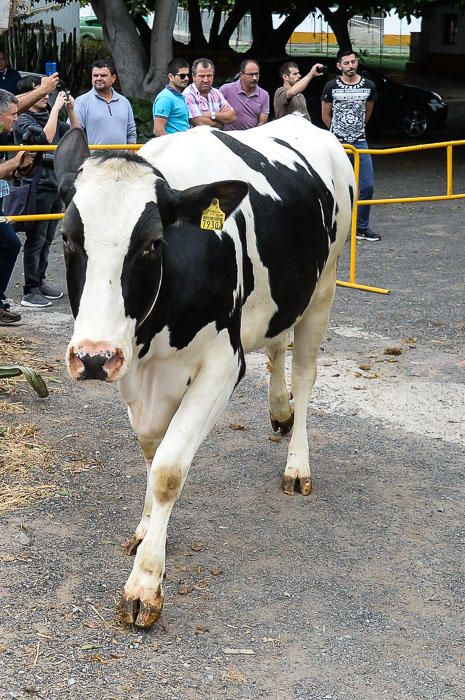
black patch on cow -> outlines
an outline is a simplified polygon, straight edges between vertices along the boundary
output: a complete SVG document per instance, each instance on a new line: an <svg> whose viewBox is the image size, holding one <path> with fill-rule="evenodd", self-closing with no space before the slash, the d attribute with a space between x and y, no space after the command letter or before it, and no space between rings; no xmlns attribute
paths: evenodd
<svg viewBox="0 0 465 700"><path fill-rule="evenodd" d="M132 162L136 164L141 165L153 170L152 165L146 160L140 156L132 152L110 150L106 150L98 153L95 153L91 156L92 160L97 160L103 162L115 159L124 160L128 162Z"/></svg>
<svg viewBox="0 0 465 700"><path fill-rule="evenodd" d="M179 349L186 347L206 324L214 323L217 331L228 330L233 351L241 353L240 338L241 298L235 299L238 277L234 242L229 235L204 230L185 219L164 229L164 244L161 250L163 273L157 302L149 316L136 330L136 343L142 346L138 357L142 357L147 353L152 339L166 327L170 330L170 346ZM151 300L155 293L152 288ZM141 302L140 297L134 304Z"/></svg>
<svg viewBox="0 0 465 700"><path fill-rule="evenodd" d="M221 131L213 129L212 134L241 159L251 169L263 175L280 200L261 194L250 185L249 194L253 212L258 254L263 264L268 270L271 295L278 308L269 325L267 336L274 337L294 324L297 319L306 309L329 254L330 240L334 240L336 231L333 225L334 198L319 175L303 156L284 141L274 139L276 143L295 153L295 164L293 169L277 161L271 162L259 152Z"/></svg>
<svg viewBox="0 0 465 700"><path fill-rule="evenodd" d="M108 160L118 159L122 159L128 162L134 163L138 165L141 165L149 169L157 176L163 179L165 179L161 172L142 157L134 153L108 150L97 153L91 156L91 158L104 162Z"/></svg>
<svg viewBox="0 0 465 700"><path fill-rule="evenodd" d="M248 250L246 232L246 224L244 215L242 211L239 210L235 212L234 217L238 230L242 249L243 263L243 302L244 304L254 288L254 278L253 265L248 254Z"/></svg>
<svg viewBox="0 0 465 700"><path fill-rule="evenodd" d="M80 301L85 282L88 256L85 251L84 244L84 229L80 214L76 206L71 202L61 223L60 230L63 240L65 265L68 294L73 317L77 317L79 310Z"/></svg>
<svg viewBox="0 0 465 700"><path fill-rule="evenodd" d="M148 202L134 228L131 237L128 249L123 262L121 278L122 291L126 315L136 319L139 324L143 321L153 305L159 285L161 272L161 247L163 243L163 228L158 208L154 202Z"/></svg>

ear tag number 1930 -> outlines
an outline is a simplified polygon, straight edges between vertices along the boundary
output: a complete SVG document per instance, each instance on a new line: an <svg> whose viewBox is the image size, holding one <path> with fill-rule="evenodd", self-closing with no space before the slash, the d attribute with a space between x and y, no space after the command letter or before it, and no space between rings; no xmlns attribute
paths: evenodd
<svg viewBox="0 0 465 700"><path fill-rule="evenodd" d="M222 230L226 216L220 207L218 198L213 198L209 207L202 212L200 227L207 230Z"/></svg>

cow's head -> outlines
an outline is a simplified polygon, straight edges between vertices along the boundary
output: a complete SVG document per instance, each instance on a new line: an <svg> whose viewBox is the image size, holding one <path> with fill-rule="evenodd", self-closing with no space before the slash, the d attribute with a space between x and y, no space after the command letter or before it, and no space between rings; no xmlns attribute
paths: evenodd
<svg viewBox="0 0 465 700"><path fill-rule="evenodd" d="M69 299L75 322L74 332L67 351L67 361L70 374L74 379L96 379L115 381L122 378L133 360L136 330L145 323L154 310L163 280L163 251L164 233L168 227L182 225L182 221L200 222L202 213L216 197L226 217L236 208L247 192L247 184L237 181L217 182L180 191L170 188L149 162L133 154L108 152L91 157L83 131L79 129L70 129L61 140L55 153L55 167L61 196L66 206L65 216L61 224Z"/></svg>

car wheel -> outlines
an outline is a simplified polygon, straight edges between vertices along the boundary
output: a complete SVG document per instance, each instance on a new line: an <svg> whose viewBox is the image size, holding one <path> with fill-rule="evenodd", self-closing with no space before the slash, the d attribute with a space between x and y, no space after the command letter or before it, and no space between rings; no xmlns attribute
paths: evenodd
<svg viewBox="0 0 465 700"><path fill-rule="evenodd" d="M402 135L412 139L416 139L420 138L426 134L430 127L430 120L428 112L424 108L420 107L410 106L405 109L399 118L397 126L398 130Z"/></svg>

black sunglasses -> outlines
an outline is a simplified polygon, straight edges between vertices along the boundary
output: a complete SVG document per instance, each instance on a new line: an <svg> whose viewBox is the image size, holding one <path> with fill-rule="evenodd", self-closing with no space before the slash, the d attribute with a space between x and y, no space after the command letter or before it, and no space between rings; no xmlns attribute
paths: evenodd
<svg viewBox="0 0 465 700"><path fill-rule="evenodd" d="M189 77L189 73L179 73L174 75L176 76L174 77L180 77L181 79L185 79Z"/></svg>

